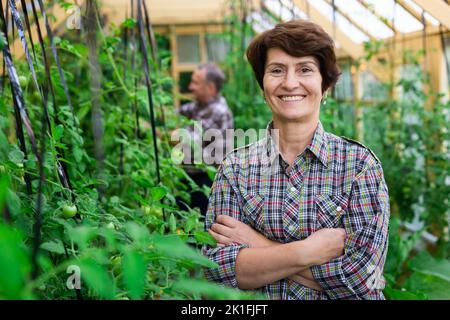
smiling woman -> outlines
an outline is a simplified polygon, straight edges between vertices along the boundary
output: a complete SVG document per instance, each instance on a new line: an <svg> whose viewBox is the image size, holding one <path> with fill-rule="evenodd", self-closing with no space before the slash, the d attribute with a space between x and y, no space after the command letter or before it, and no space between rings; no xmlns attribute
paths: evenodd
<svg viewBox="0 0 450 320"><path fill-rule="evenodd" d="M229 153L219 169L211 191L205 226L218 243L216 247L205 245L202 251L220 267L206 270L207 279L243 289L254 289L262 291L271 299L383 299L384 280L382 276L387 248L387 235L390 211L388 193L381 164L372 151L357 142L325 132L319 120L321 102L327 90L336 83L339 76L332 39L319 26L307 21L290 21L261 34L248 45L247 56L273 115L268 127L266 138Z"/></svg>

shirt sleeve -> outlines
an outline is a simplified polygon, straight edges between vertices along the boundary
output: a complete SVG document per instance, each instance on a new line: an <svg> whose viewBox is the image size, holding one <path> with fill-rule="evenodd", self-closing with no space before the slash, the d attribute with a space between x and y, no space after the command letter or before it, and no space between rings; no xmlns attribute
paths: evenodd
<svg viewBox="0 0 450 320"><path fill-rule="evenodd" d="M181 105L177 110L178 113L184 116L189 117L191 113L190 110L192 107L192 103L188 103Z"/></svg>
<svg viewBox="0 0 450 320"><path fill-rule="evenodd" d="M381 164L378 162L357 176L352 185L349 203L346 214L342 217L347 236L343 255L324 264L311 267L312 273L315 279L322 287L331 299L383 299L382 291L384 287L383 270L387 252L388 242L388 229L390 212L388 190L384 178Z"/></svg>
<svg viewBox="0 0 450 320"><path fill-rule="evenodd" d="M237 196L229 180L224 174L224 170L232 169L224 162L219 168L211 190L208 207L205 219L205 230L208 230L215 221L217 216L221 214L230 216L237 219L241 220L241 214ZM236 245L221 247L212 247L208 245L204 245L202 249L203 254L207 256L211 260L217 263L220 267L216 268L205 269L205 275L208 280L218 282L233 287L237 287L235 268L236 259L240 249L249 247L246 245Z"/></svg>

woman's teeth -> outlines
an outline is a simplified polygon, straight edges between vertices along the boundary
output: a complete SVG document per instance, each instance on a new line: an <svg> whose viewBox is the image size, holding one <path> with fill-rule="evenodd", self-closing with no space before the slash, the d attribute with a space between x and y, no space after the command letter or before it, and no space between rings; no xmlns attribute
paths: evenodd
<svg viewBox="0 0 450 320"><path fill-rule="evenodd" d="M281 100L286 101L300 101L304 99L306 97L302 95L298 95L296 96L280 96Z"/></svg>

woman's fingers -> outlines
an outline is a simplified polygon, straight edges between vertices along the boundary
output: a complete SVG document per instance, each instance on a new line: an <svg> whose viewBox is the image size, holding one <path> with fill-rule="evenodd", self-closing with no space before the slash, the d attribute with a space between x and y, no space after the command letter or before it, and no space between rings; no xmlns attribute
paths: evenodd
<svg viewBox="0 0 450 320"><path fill-rule="evenodd" d="M217 245L221 244L224 245L228 245L232 244L232 240L229 238L213 231L214 230L209 229L208 231L211 235L216 241L219 244Z"/></svg>
<svg viewBox="0 0 450 320"><path fill-rule="evenodd" d="M242 222L232 217L225 215L218 215L216 219L216 222L226 226L231 227L229 228L236 227L239 223L243 223Z"/></svg>
<svg viewBox="0 0 450 320"><path fill-rule="evenodd" d="M231 228L223 224L219 223L214 223L213 225L212 223L211 230L212 230L217 233L224 236L229 237L231 237L233 234Z"/></svg>

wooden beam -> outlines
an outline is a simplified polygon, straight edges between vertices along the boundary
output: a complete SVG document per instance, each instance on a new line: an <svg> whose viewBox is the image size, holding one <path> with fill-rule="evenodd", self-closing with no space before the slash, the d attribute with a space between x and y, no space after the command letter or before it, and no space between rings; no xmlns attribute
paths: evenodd
<svg viewBox="0 0 450 320"><path fill-rule="evenodd" d="M344 17L346 19L353 25L373 41L374 40L376 39L367 29L357 22L346 13L343 11L337 6L336 7L336 11L340 13L340 15ZM324 0L331 6L332 6L332 0Z"/></svg>
<svg viewBox="0 0 450 320"><path fill-rule="evenodd" d="M421 23L422 23L422 16L410 5L403 0L395 0L395 2L399 5L407 12L411 15L417 20ZM432 25L425 17L425 24L428 26L432 26Z"/></svg>
<svg viewBox="0 0 450 320"><path fill-rule="evenodd" d="M443 25L448 29L450 29L450 5L441 0L414 0L414 1L441 23Z"/></svg>
<svg viewBox="0 0 450 320"><path fill-rule="evenodd" d="M342 47L353 59L357 59L361 57L364 53L362 45L358 44L353 41L338 27L334 28L332 22L325 17L325 16L312 6L307 6L304 1L300 0L293 0L293 2L298 8L304 12L309 9L310 18L321 26L327 32L332 35L335 35L336 39Z"/></svg>
<svg viewBox="0 0 450 320"><path fill-rule="evenodd" d="M387 19L374 10L373 7L364 0L357 0L361 5L365 7L368 11L376 17L384 24L388 27L396 34L398 33L398 32L394 25Z"/></svg>

